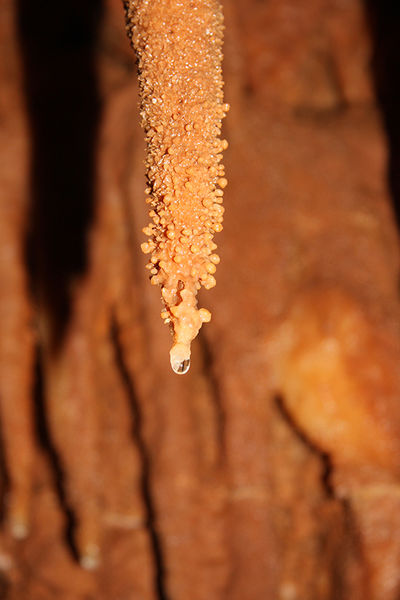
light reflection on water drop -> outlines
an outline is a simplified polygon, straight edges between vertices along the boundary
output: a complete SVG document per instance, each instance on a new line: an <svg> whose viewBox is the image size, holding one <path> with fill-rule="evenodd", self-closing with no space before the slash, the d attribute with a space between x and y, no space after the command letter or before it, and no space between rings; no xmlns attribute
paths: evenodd
<svg viewBox="0 0 400 600"><path fill-rule="evenodd" d="M178 374L182 375L187 373L190 367L190 359L188 359L181 362L176 362L172 363L171 361L171 366L173 370L176 374Z"/></svg>

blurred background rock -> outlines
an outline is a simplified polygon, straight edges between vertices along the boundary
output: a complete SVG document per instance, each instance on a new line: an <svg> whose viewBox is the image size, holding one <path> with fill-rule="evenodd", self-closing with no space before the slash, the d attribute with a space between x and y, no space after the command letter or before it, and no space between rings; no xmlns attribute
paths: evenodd
<svg viewBox="0 0 400 600"><path fill-rule="evenodd" d="M216 289L203 296L214 317L195 343L191 370L184 378L172 374L169 364L170 335L160 319L160 293L150 285L139 248L147 218L144 196L143 134L139 126L135 60L125 34L121 0L56 3L4 0L0 7L0 388L3 527L0 539L0 597L13 600L154 600L384 600L393 600L400 595L400 356L398 208L399 192L399 9L391 4L350 0L225 0L225 92L232 109L223 127L230 145L225 157L228 181L224 230L217 241L221 257Z"/></svg>

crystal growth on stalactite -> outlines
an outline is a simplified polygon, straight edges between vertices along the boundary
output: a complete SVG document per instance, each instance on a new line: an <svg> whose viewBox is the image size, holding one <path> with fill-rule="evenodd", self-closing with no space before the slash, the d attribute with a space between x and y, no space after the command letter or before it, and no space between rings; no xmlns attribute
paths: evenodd
<svg viewBox="0 0 400 600"><path fill-rule="evenodd" d="M177 0L137 0L125 2L128 32L138 59L142 125L145 131L147 144L146 167L148 186L146 191L152 222L143 230L148 238L142 245L142 251L150 256L148 266L152 284L161 286L164 307L161 314L165 323L170 324L174 340L170 354L171 366L176 374L186 373L190 364L190 346L204 322L210 321L211 315L207 309L197 307L197 292L202 286L208 290L216 285L215 274L219 258L215 252L214 233L221 231L224 211L222 204L223 190L227 184L222 159L222 151L227 148L227 141L220 139L221 122L230 106L223 103L222 56L223 18L220 3L214 0L196 0L190 3Z"/></svg>

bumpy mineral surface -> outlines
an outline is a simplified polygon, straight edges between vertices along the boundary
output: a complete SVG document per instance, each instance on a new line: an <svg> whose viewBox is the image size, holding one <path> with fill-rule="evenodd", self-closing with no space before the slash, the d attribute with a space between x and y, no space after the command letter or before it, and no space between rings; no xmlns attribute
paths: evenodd
<svg viewBox="0 0 400 600"><path fill-rule="evenodd" d="M157 0L153 2L139 1L126 3L128 30L138 58L142 124L146 132L147 151L146 164L148 184L147 192L152 222L143 230L149 239L141 245L143 252L152 255L148 264L152 284L161 286L164 308L161 313L164 322L171 325L174 341L170 354L172 369L177 373L186 373L190 365L190 345L204 322L210 321L211 313L203 308L198 309L196 295L201 286L207 289L214 288L216 267L220 260L215 251L217 247L213 240L214 233L222 230L223 211L222 198L227 181L221 160L228 141L219 139L221 122L229 107L223 103L222 54L223 20L220 3L213 0L199 0L189 3L175 1Z"/></svg>

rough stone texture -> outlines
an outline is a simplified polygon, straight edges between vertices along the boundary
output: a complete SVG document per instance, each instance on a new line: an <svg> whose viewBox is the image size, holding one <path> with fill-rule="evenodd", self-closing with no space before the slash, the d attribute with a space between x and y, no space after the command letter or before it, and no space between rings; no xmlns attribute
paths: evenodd
<svg viewBox="0 0 400 600"><path fill-rule="evenodd" d="M224 127L230 146L226 154L227 188L224 232L219 236L221 262L216 290L207 292L214 319L194 344L191 372L182 378L171 373L169 362L170 333L159 321L159 292L149 284L139 249L146 221L143 133L140 129L134 58L125 35L121 1L55 4L51 13L27 0L3 1L0 11L0 184L0 282L0 402L4 469L4 527L0 539L0 596L9 599L228 600L394 600L400 594L399 367L398 237L386 182L387 149L370 73L371 42L361 4L355 0L317 0L225 1L225 97L232 107ZM26 540L15 541L15 516L32 530ZM39 350L36 387L32 385L33 329ZM96 572L82 569L78 559L87 567L101 561ZM389 98L386 74L382 103ZM376 39L384 29L377 18ZM34 411L35 439L30 435Z"/></svg>

